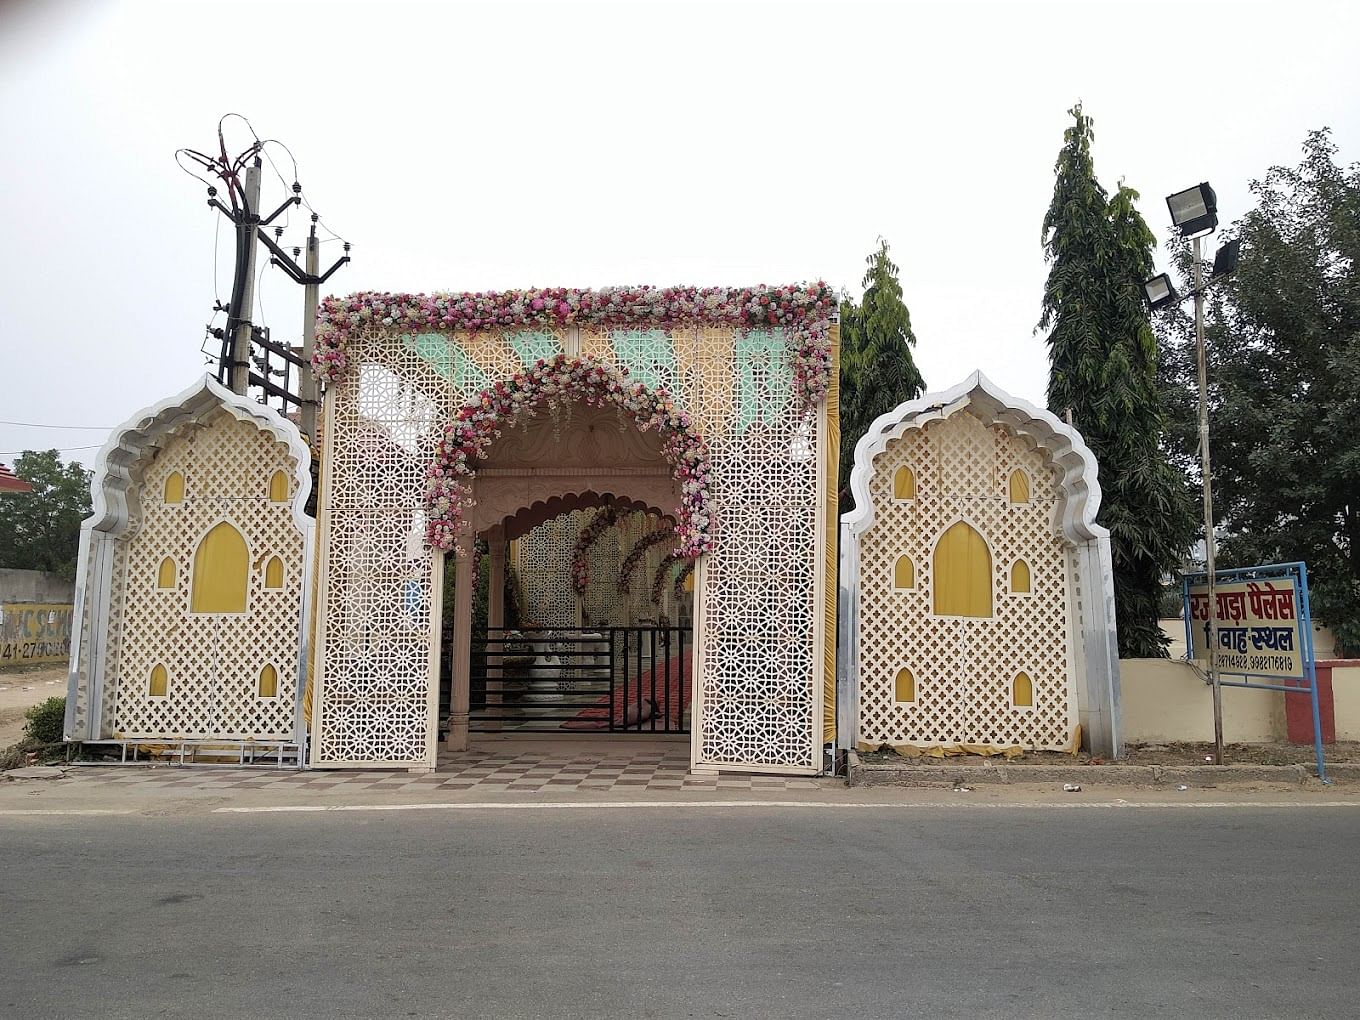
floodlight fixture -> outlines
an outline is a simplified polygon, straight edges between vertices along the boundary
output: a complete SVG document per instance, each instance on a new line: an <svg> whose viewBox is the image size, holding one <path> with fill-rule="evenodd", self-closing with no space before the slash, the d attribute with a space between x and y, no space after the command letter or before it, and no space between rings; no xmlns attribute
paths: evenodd
<svg viewBox="0 0 1360 1020"><path fill-rule="evenodd" d="M1173 224L1183 238L1191 238L1210 233L1216 228L1218 222L1217 215L1216 194L1207 182L1167 197L1167 202Z"/></svg>
<svg viewBox="0 0 1360 1020"><path fill-rule="evenodd" d="M1168 274L1162 273L1146 281L1144 285L1145 296L1151 310L1158 310L1172 303L1177 300L1177 295Z"/></svg>
<svg viewBox="0 0 1360 1020"><path fill-rule="evenodd" d="M1216 252L1210 278L1211 282L1231 274L1237 267L1240 251L1240 239L1233 239L1220 247Z"/></svg>

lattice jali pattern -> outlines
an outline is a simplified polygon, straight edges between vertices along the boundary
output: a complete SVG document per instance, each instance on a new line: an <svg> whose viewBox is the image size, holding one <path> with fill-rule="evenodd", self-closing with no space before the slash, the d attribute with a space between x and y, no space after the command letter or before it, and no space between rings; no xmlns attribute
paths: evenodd
<svg viewBox="0 0 1360 1020"><path fill-rule="evenodd" d="M1076 723L1074 628L1070 613L1074 553L1057 533L1058 475L1043 453L1033 450L1003 427L985 425L965 409L907 432L876 459L869 487L875 520L860 538L859 599L859 733L862 743L926 746L964 744L1069 749ZM933 612L933 555L939 536L957 520L965 520L983 536L991 554L993 615L989 618L941 617ZM893 476L901 465L910 467L918 480L915 500L894 499ZM1033 707L1017 707L1012 700L1012 681L1021 670L1033 681ZM1015 469L1027 472L1030 502L1012 505L1007 482ZM896 589L894 567L903 553L913 560L915 587L909 590ZM915 677L915 702L896 701L895 677L905 666ZM1022 558L1030 569L1031 593L1011 592L1011 566Z"/></svg>
<svg viewBox="0 0 1360 1020"><path fill-rule="evenodd" d="M293 485L295 466L287 448L255 425L220 411L199 427L177 433L146 466L138 511L116 553L109 647L105 667L105 691L111 702L112 736L119 738L292 741L295 732L300 613L303 589L304 539L292 515L291 490L286 501L270 500L270 476L281 470ZM205 533L224 520L243 535L250 556L245 614L194 614L190 602L195 552ZM186 479L183 502L166 504L163 497L167 475L177 470ZM284 566L282 587L266 588L266 563L276 555ZM266 666L273 666L278 682L273 696L261 696L259 677ZM150 678L158 665L164 667L168 684L165 696L153 695ZM173 587L160 587L160 567L168 556L175 566Z"/></svg>
<svg viewBox="0 0 1360 1020"><path fill-rule="evenodd" d="M821 677L815 657L820 616L817 598L819 513L816 416L797 413L787 336L781 331L704 328L661 330L579 330L579 351L622 365L643 382L669 388L697 423L711 450L715 549L707 556L703 637L696 648L703 684L698 759L703 764L816 770L820 765L820 734L813 731ZM431 764L428 702L432 560L420 537L424 474L438 429L483 388L568 345L566 330L469 335L431 333L408 337L352 336L346 347L352 369L328 397L334 412L328 420L329 473L326 493L323 650L314 762ZM575 623L575 599L570 584L570 556L579 521L571 535L521 539L519 567L530 619L548 627ZM665 548L659 545L638 572L626 604L592 604L593 592L607 593L613 585L593 585L585 607L588 620L607 614L651 617L650 585ZM592 571L616 577L623 541L592 550Z"/></svg>
<svg viewBox="0 0 1360 1020"><path fill-rule="evenodd" d="M571 560L574 547L581 530L594 515L595 510L576 510L559 516L536 526L519 539L517 570L524 603L523 610L526 625L556 628L577 627L576 596L571 585Z"/></svg>

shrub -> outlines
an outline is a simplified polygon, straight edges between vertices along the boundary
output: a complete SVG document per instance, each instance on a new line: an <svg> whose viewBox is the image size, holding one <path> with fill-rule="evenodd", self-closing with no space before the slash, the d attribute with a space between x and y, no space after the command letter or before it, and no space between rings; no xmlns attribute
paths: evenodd
<svg viewBox="0 0 1360 1020"><path fill-rule="evenodd" d="M61 742L64 734L65 697L52 697L28 709L25 716L28 721L25 729L24 744L48 744Z"/></svg>

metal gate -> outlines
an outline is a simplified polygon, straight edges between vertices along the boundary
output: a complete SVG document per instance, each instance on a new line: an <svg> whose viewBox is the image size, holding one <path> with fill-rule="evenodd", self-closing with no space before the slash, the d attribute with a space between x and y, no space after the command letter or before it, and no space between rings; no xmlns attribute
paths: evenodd
<svg viewBox="0 0 1360 1020"><path fill-rule="evenodd" d="M678 627L614 627L606 628L491 628L472 636L470 680L471 732L633 733L688 734L692 692L692 630ZM441 729L446 729L450 703L452 668L452 642L446 638L441 659L440 696Z"/></svg>

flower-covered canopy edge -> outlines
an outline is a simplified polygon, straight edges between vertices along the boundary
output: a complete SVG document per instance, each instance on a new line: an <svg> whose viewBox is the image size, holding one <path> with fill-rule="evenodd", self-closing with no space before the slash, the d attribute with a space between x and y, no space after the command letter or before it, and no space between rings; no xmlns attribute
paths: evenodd
<svg viewBox="0 0 1360 1020"><path fill-rule="evenodd" d="M793 351L795 391L805 409L819 405L828 393L831 365L829 326L838 305L834 293L824 281L811 284L741 288L656 287L609 287L596 290L557 288L419 295L364 291L345 297L327 297L320 306L312 366L318 378L332 383L343 379L348 369L347 344L354 336L375 331L397 333L434 329L476 332L583 325L604 328L682 328L688 326L724 326L739 329L784 328Z"/></svg>
<svg viewBox="0 0 1360 1020"><path fill-rule="evenodd" d="M708 481L710 466L707 448L689 416L663 387L653 389L629 380L627 371L590 356L571 357L560 353L482 391L479 397L460 409L454 422L446 426L426 475L427 543L433 548L447 551L456 545L477 467L501 432L519 413L549 402L580 400L597 407L616 406L642 431L655 429L681 491L681 503L676 512L677 554L691 560L712 547Z"/></svg>

